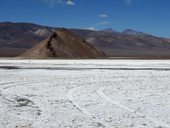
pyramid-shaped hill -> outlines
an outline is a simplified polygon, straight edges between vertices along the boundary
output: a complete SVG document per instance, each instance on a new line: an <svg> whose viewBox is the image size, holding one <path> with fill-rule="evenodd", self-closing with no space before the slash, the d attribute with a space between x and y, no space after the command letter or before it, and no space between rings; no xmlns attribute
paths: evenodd
<svg viewBox="0 0 170 128"><path fill-rule="evenodd" d="M103 52L98 50L88 43L83 39L76 36L66 29L60 29L60 30L53 32L53 34L49 37L31 49L22 54L21 57L30 58L106 58L107 56Z"/></svg>

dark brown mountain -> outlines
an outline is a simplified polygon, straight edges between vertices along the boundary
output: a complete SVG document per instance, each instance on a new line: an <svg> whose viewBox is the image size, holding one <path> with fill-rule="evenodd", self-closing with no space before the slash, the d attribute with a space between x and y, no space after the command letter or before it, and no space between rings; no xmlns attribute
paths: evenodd
<svg viewBox="0 0 170 128"><path fill-rule="evenodd" d="M98 49L104 51L107 55L111 56L122 57L126 56L135 57L144 57L148 56L155 57L159 56L160 57L170 57L170 39L162 38L154 36L144 33L128 29L122 32L117 32L113 30L109 29L101 31L95 31L79 29L70 29L74 34L83 38L88 42ZM36 24L24 23L16 23L2 22L4 23L0 23L0 56L4 55L11 56L15 56L24 51L28 49L33 47L53 33L54 30L58 30L58 28L49 27L37 25ZM8 50L3 50L6 49Z"/></svg>
<svg viewBox="0 0 170 128"><path fill-rule="evenodd" d="M49 37L31 49L22 54L21 57L32 58L50 58L48 57L57 58L106 58L106 55L102 52L98 50L91 45L89 44L83 39L76 36L68 30L66 29L60 29L60 30L53 32L53 34Z"/></svg>
<svg viewBox="0 0 170 128"><path fill-rule="evenodd" d="M38 43L51 34L52 30L52 28L38 25L34 24L26 23L18 23L2 22L4 23L0 23L0 47L9 48L28 48L32 47Z"/></svg>

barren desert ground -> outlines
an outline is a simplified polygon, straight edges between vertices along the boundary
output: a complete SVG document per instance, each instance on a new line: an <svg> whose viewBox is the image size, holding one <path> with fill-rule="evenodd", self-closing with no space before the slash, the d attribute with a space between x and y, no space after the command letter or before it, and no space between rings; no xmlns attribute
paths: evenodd
<svg viewBox="0 0 170 128"><path fill-rule="evenodd" d="M170 128L170 60L20 60L0 59L0 128Z"/></svg>

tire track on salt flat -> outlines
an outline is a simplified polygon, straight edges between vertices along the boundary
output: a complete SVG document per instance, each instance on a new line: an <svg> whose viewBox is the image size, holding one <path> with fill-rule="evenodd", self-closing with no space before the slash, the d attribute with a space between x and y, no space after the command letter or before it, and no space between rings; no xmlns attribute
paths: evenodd
<svg viewBox="0 0 170 128"><path fill-rule="evenodd" d="M121 108L130 112L138 116L142 116L146 118L148 120L155 123L167 128L170 128L170 125L167 124L163 122L159 121L158 121L155 119L151 117L149 117L141 113L137 112L136 111L131 109L126 106L123 105L119 103L114 101L108 97L104 94L105 88L106 87L108 86L104 86L100 88L97 90L98 95L100 96L107 101L119 107L120 108Z"/></svg>
<svg viewBox="0 0 170 128"><path fill-rule="evenodd" d="M73 106L83 113L87 116L91 118L94 118L90 112L86 109L80 106L76 100L74 99L73 94L78 88L81 88L79 87L74 87L73 89L69 90L68 94L67 95L67 96L69 100L73 105Z"/></svg>
<svg viewBox="0 0 170 128"><path fill-rule="evenodd" d="M102 120L98 119L94 116L95 115L91 113L85 108L80 106L76 100L75 100L73 95L76 91L78 89L84 86L85 85L90 85L88 84L84 84L80 86L78 86L73 88L68 91L67 96L72 105L78 110L89 118L93 120L95 120L93 121L101 124L103 128L109 128L111 127Z"/></svg>

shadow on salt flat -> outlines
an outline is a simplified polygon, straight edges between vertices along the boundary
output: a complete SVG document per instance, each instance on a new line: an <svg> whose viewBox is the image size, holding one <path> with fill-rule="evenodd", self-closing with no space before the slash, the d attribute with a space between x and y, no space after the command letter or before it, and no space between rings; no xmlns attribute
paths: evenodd
<svg viewBox="0 0 170 128"><path fill-rule="evenodd" d="M52 70L127 70L131 71L129 70L136 71L140 70L145 71L149 70L160 71L170 71L170 68L83 68L79 67L81 68L66 67L25 67L9 66L0 66L0 69L10 70L15 69L20 69L22 70L27 69L32 70L30 69L35 69L39 70L37 69Z"/></svg>

